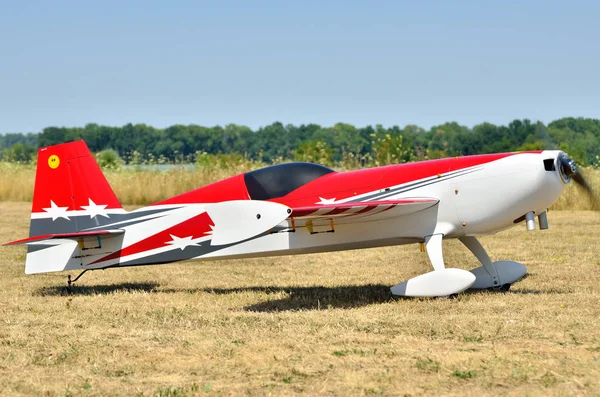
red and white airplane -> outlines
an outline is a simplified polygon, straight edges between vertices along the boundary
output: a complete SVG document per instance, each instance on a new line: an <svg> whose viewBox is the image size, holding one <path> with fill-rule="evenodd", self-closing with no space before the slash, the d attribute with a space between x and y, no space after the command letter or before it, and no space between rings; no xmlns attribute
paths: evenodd
<svg viewBox="0 0 600 397"><path fill-rule="evenodd" d="M492 234L525 221L529 230L535 229L535 215L542 230L548 228L546 210L560 195L572 178L576 180L581 178L573 161L560 151L542 151L468 156L340 172L312 163L288 163L271 166L235 176L133 211L123 209L85 143L78 141L39 149L29 238L8 243L28 245L25 270L29 274L80 269L85 271L115 267L157 264L193 259L211 260L309 253L417 243L427 251L434 270L391 287L391 294L405 296L445 296L473 288L506 288L526 275L525 265L510 261L493 262L476 237ZM445 267L442 249L442 239L457 238L481 261L481 266L471 271Z"/></svg>

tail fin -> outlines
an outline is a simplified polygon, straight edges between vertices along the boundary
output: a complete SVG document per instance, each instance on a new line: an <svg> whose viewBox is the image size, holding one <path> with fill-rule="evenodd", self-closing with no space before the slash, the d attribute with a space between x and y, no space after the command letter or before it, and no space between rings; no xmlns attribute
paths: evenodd
<svg viewBox="0 0 600 397"><path fill-rule="evenodd" d="M73 142L51 146L39 149L29 235L31 237L50 234L73 233L110 223L111 214L125 213L102 172L84 141L80 140Z"/></svg>
<svg viewBox="0 0 600 397"><path fill-rule="evenodd" d="M11 242L3 245L28 244L28 249L25 270L26 274L42 273L84 268L84 257L90 257L99 252L103 255L120 249L124 233L121 229L103 227L117 224L127 216L126 212L121 206L84 141L77 141L39 149L31 217L29 238Z"/></svg>

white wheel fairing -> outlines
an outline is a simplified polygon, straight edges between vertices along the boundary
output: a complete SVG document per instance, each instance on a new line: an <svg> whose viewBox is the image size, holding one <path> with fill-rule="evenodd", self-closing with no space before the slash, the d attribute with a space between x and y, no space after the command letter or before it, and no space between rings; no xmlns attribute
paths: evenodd
<svg viewBox="0 0 600 397"><path fill-rule="evenodd" d="M392 295L418 297L431 297L446 296L462 292L470 287L476 281L476 277L472 273L465 270L453 268L446 268L448 269L437 270L412 278L391 288Z"/></svg>

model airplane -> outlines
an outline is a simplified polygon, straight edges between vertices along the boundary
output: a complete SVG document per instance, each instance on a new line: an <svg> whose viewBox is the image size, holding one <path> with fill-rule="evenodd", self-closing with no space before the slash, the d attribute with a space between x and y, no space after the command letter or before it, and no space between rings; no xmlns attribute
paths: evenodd
<svg viewBox="0 0 600 397"><path fill-rule="evenodd" d="M528 230L533 230L538 216L540 230L548 227L546 210L560 195L571 179L582 180L575 163L560 151L542 151L468 156L340 172L312 163L284 163L241 174L130 212L123 209L85 143L78 141L39 149L29 238L7 244L28 244L25 272L29 274L80 269L84 271L117 267L157 264L193 259L210 260L296 254L418 243L427 252L434 270L391 287L392 294L406 296L445 296L473 288L506 288L526 275L525 265L510 261L493 262L476 237L495 233L525 221ZM445 267L442 249L442 239L457 238L481 261L481 266L471 271Z"/></svg>

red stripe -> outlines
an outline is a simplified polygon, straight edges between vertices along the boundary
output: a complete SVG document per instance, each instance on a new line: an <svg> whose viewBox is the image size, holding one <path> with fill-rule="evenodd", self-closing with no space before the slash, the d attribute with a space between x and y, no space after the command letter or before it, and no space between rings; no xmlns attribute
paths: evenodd
<svg viewBox="0 0 600 397"><path fill-rule="evenodd" d="M100 259L90 264L93 264L150 250L165 246L167 242L172 241L171 234L181 238L191 236L194 238L202 237L212 230L211 225L214 226L213 222L206 211L196 216L186 220L165 230L159 231L155 234L147 238L122 249Z"/></svg>
<svg viewBox="0 0 600 397"><path fill-rule="evenodd" d="M341 214L345 212L350 210L353 207L339 207L341 208L337 208L331 211L326 213L326 215L334 215Z"/></svg>
<svg viewBox="0 0 600 397"><path fill-rule="evenodd" d="M378 207L378 205L371 205L351 215L356 215L368 212Z"/></svg>
<svg viewBox="0 0 600 397"><path fill-rule="evenodd" d="M290 217L302 217L307 216L314 213L318 211L318 209L308 208L304 209L294 209L291 214Z"/></svg>
<svg viewBox="0 0 600 397"><path fill-rule="evenodd" d="M339 203L327 205L322 205L302 206L293 208L292 216L296 217L301 216L305 216L322 209L327 209L329 208L336 213L340 213L346 210L357 207L362 206L393 205L410 204L428 202L436 202L436 199L420 198L415 199L385 200L380 201L364 202L353 202Z"/></svg>

